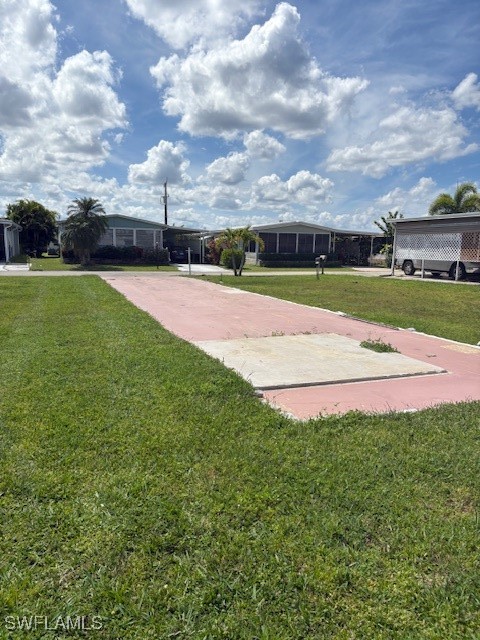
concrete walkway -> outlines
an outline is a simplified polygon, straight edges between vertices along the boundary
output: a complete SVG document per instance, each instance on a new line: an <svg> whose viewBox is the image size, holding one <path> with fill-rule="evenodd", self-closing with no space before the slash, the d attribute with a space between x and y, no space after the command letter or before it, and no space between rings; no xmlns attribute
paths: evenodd
<svg viewBox="0 0 480 640"><path fill-rule="evenodd" d="M19 273L23 275L28 272L30 268L30 264L24 263L17 264L15 263L0 263L0 272Z"/></svg>
<svg viewBox="0 0 480 640"><path fill-rule="evenodd" d="M272 378L278 382L278 371L292 369L299 374L272 389L260 381L257 387L263 388L263 397L280 410L301 419L356 410L367 412L413 411L448 402L480 400L480 348L409 331L386 327L350 318L328 311L288 302L195 279L183 278L154 278L138 273L128 279L122 274L101 274L102 278L140 308L148 312L170 331L210 352L217 350L216 355L228 364L229 352L236 351L237 364L229 364L248 379L259 362L263 366L262 376L271 367ZM403 358L404 373L391 373L388 357L399 354L377 354L380 358L369 359L368 368L358 351L358 343L364 340L381 340L394 346ZM232 342L253 339L265 338L255 345L251 355ZM299 341L295 339L295 352L288 351L288 340L280 340L285 336L302 336L303 350L298 348ZM355 381L345 382L344 369L350 370ZM317 358L319 375L312 371L312 362ZM328 368L328 380L321 376L322 368ZM268 353L273 351L273 361Z"/></svg>

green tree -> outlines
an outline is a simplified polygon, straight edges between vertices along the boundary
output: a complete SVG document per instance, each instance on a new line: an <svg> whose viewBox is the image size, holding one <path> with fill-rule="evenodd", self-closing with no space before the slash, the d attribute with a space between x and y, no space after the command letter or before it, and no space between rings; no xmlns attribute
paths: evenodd
<svg viewBox="0 0 480 640"><path fill-rule="evenodd" d="M69 216L65 224L65 229L62 235L62 241L67 249L72 249L75 254L80 260L81 264L85 266L89 264L91 254L96 248L101 237L105 232L108 227L108 222L106 217L104 208L97 199L83 197L85 198L75 199L68 210Z"/></svg>
<svg viewBox="0 0 480 640"><path fill-rule="evenodd" d="M8 204L6 208L6 217L22 227L20 234L20 242L24 251L39 258L49 242L55 239L56 235L56 223L57 213L47 209L41 204L35 201L22 199L13 204Z"/></svg>
<svg viewBox="0 0 480 640"><path fill-rule="evenodd" d="M249 243L252 242L257 242L261 251L264 247L264 242L249 226L237 229L228 228L224 230L216 240L217 247L223 250L230 250L233 271L235 276L241 276L245 263L245 253Z"/></svg>
<svg viewBox="0 0 480 640"><path fill-rule="evenodd" d="M393 240L395 232L395 228L391 221L393 220L400 219L404 217L398 210L394 212L389 211L387 217L382 216L379 221L374 221L374 223L383 233L385 237L385 242L379 252L385 255L386 265L389 267L391 263L393 251Z"/></svg>
<svg viewBox="0 0 480 640"><path fill-rule="evenodd" d="M439 194L429 207L429 215L439 215L474 212L480 211L480 195L474 183L466 182L458 185L453 196L447 193L443 193Z"/></svg>
<svg viewBox="0 0 480 640"><path fill-rule="evenodd" d="M398 210L394 212L389 211L387 217L382 216L379 221L374 221L374 224L381 230L385 237L391 243L393 240L395 230L394 226L391 221L393 220L400 219L404 217Z"/></svg>

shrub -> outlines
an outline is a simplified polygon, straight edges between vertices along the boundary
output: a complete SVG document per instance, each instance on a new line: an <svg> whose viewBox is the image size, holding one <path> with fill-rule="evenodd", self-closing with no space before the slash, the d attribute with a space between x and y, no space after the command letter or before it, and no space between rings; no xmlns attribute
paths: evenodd
<svg viewBox="0 0 480 640"><path fill-rule="evenodd" d="M168 249L155 249L144 249L142 263L148 265L169 265L169 254Z"/></svg>
<svg viewBox="0 0 480 640"><path fill-rule="evenodd" d="M272 253L259 253L259 263L261 266L273 268L315 268L315 261L319 254L309 253L302 253L296 254L292 253L288 254ZM341 266L341 262L334 253L327 254L327 260L324 266L329 267L337 267Z"/></svg>
<svg viewBox="0 0 480 640"><path fill-rule="evenodd" d="M233 249L229 248L222 251L220 259L220 263L227 268L233 269L233 258L235 255L235 261L237 268L239 268L244 255L243 251L238 249Z"/></svg>
<svg viewBox="0 0 480 640"><path fill-rule="evenodd" d="M109 264L135 264L158 265L168 265L169 261L168 249L145 249L136 246L118 247L111 245L105 245L97 248L91 257L94 262L98 264L106 263ZM62 249L62 258L65 263L77 263L78 259L72 250Z"/></svg>
<svg viewBox="0 0 480 640"><path fill-rule="evenodd" d="M220 263L221 249L216 245L215 239L211 239L207 244L207 248L206 257L210 264L217 265L221 264Z"/></svg>

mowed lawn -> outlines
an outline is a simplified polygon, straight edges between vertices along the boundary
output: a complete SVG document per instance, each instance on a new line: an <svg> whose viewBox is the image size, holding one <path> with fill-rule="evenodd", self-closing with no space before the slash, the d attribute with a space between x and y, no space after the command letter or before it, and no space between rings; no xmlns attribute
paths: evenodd
<svg viewBox="0 0 480 640"><path fill-rule="evenodd" d="M84 266L78 263L65 263L58 257L50 257L34 258L31 259L31 267L32 271L154 271L158 270L163 271L177 271L177 267L170 265L159 265L158 267L154 265L128 265L94 264Z"/></svg>
<svg viewBox="0 0 480 640"><path fill-rule="evenodd" d="M268 295L303 304L351 314L360 318L406 328L412 327L419 331L476 345L480 340L480 286L460 283L395 280L386 278L341 275L323 275L318 280L313 276L234 277L230 276L216 277L208 276L210 281L237 287L252 292Z"/></svg>
<svg viewBox="0 0 480 640"><path fill-rule="evenodd" d="M241 640L366 639L479 639L480 631L479 491L480 487L479 404L464 404L416 413L375 417L355 413L302 423L286 419L261 402L247 383L191 345L176 338L93 275L80 278L0 278L0 506L0 638L92 637L113 639L177 638ZM87 616L97 631L8 631L17 616L46 616L52 625L61 616Z"/></svg>

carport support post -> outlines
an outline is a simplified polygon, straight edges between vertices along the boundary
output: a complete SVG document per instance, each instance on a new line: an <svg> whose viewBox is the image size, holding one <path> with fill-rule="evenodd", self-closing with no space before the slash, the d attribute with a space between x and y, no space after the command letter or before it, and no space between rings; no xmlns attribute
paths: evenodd
<svg viewBox="0 0 480 640"><path fill-rule="evenodd" d="M459 279L459 266L460 258L458 258L456 262L455 279L455 281L458 281Z"/></svg>
<svg viewBox="0 0 480 640"><path fill-rule="evenodd" d="M394 239L392 252L391 271L391 276L394 276L395 264L396 249L397 239L397 229L395 225L395 228Z"/></svg>
<svg viewBox="0 0 480 640"><path fill-rule="evenodd" d="M191 275L191 249L189 246L187 249L188 261L188 265L189 275Z"/></svg>
<svg viewBox="0 0 480 640"><path fill-rule="evenodd" d="M425 263L425 259L423 258L422 257L421 270L421 278L424 279L425 275L425 269L424 267Z"/></svg>

